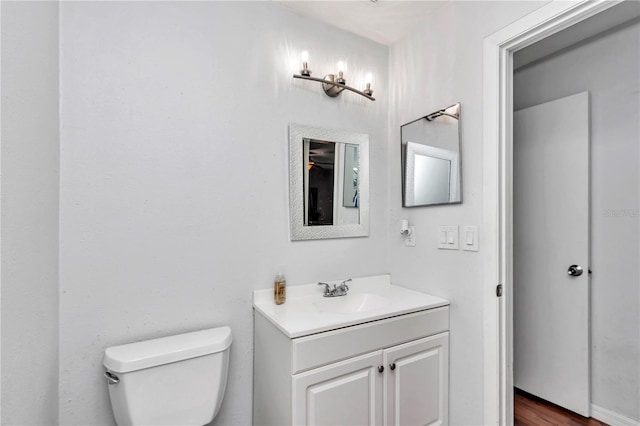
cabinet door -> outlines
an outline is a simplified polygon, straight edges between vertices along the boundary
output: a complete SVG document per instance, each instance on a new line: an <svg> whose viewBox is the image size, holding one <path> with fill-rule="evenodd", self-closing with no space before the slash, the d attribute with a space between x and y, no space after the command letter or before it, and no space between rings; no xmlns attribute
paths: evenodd
<svg viewBox="0 0 640 426"><path fill-rule="evenodd" d="M292 388L293 402L292 412L294 425L338 425L342 426L353 425L381 425L383 412L382 404L383 392L383 373L378 372L378 367L382 365L382 350L373 353L353 358L293 376Z"/></svg>
<svg viewBox="0 0 640 426"><path fill-rule="evenodd" d="M386 406L385 425L446 425L448 421L448 343L449 333L445 332L437 335L393 347L384 351L384 358L386 374L385 381L385 400Z"/></svg>

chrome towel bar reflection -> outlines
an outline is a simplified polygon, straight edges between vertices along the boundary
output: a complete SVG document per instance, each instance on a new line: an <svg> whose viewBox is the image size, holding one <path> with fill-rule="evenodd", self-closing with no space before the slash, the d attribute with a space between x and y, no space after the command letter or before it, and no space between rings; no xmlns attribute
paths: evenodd
<svg viewBox="0 0 640 426"><path fill-rule="evenodd" d="M424 117L427 121L432 121L436 118L440 117L441 116L446 116L459 120L459 112L457 111L453 114L447 113L445 108L441 110L437 111L428 115Z"/></svg>

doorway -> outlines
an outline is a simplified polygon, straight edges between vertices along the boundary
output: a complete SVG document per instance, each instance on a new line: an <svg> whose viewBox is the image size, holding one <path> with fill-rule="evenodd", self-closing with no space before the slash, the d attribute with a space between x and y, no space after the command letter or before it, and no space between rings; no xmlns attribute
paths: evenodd
<svg viewBox="0 0 640 426"><path fill-rule="evenodd" d="M487 236L484 257L486 267L483 272L485 291L485 391L484 399L485 411L484 424L513 424L513 297L514 267L513 174L513 85L514 53L542 41L548 37L596 15L607 16L604 12L618 5L628 6L630 2L581 2L569 4L554 1L485 39L484 56L484 173L484 224ZM632 416L608 421L617 424L638 424Z"/></svg>
<svg viewBox="0 0 640 426"><path fill-rule="evenodd" d="M549 44L564 40L573 44L538 59L529 52L536 44L514 54L514 196L514 383L516 387L587 417L600 417L599 408L603 407L631 418L639 418L637 403L640 397L637 384L615 378L638 376L638 356L632 353L638 339L629 331L613 323L637 324L637 288L639 280L635 261L639 256L637 222L635 233L631 218L612 218L606 213L614 207L632 210L638 202L638 104L640 32L637 4L624 3L540 42ZM618 15L623 22L607 19L608 15ZM582 128L582 144L574 139ZM528 199L542 193L546 195L535 201ZM596 415L591 414L592 403L596 408ZM531 260L537 266L528 270ZM578 269L569 275L571 265ZM626 347L619 346L618 342L627 342ZM541 120L531 128L536 117ZM531 146L520 146L524 140ZM527 253L536 245L538 250ZM585 30L595 28L591 34Z"/></svg>

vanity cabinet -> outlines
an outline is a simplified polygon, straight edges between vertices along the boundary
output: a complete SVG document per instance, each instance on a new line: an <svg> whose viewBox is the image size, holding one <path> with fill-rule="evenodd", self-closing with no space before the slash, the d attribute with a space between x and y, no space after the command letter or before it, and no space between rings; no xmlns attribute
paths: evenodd
<svg viewBox="0 0 640 426"><path fill-rule="evenodd" d="M296 338L289 338L259 312L255 311L254 425L437 425L448 424L448 378L449 306L441 307L378 320Z"/></svg>

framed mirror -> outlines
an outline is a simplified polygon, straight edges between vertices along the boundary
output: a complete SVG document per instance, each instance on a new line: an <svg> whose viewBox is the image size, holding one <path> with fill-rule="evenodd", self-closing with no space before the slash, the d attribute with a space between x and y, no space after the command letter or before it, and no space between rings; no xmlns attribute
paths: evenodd
<svg viewBox="0 0 640 426"><path fill-rule="evenodd" d="M461 167L460 144L460 102L449 107L439 110L401 126L402 173L403 189L403 207L407 207L461 203Z"/></svg>
<svg viewBox="0 0 640 426"><path fill-rule="evenodd" d="M289 127L289 146L290 236L291 240L302 240L369 236L369 135L340 130L315 127L291 123Z"/></svg>

